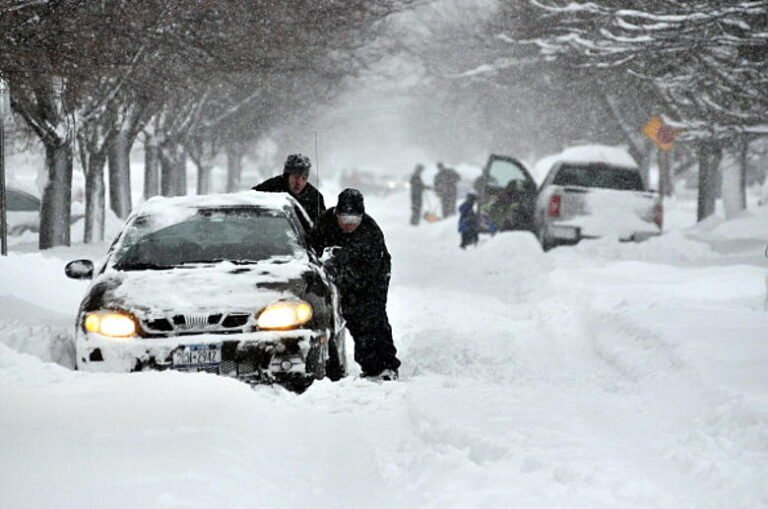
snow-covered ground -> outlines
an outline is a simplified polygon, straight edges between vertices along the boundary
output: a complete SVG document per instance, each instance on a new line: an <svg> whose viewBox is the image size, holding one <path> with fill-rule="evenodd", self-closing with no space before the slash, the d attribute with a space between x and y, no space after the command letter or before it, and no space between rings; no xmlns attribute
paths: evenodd
<svg viewBox="0 0 768 509"><path fill-rule="evenodd" d="M210 375L173 373L91 374L72 372L71 330L84 283L66 279L62 270L68 259L102 256L107 244L54 249L39 255L30 242L18 241L0 264L0 508L170 507L664 507L768 507L768 312L765 307L768 261L762 255L768 239L768 207L755 208L727 224L714 219L691 229L693 204L676 200L667 204L667 235L638 245L601 240L544 253L527 233L483 237L478 248L461 252L454 221L410 227L406 193L383 199L368 199L367 207L384 230L394 260L389 310L402 363L401 382L381 385L350 377L337 383L319 382L301 396L267 386L254 390L233 380Z"/></svg>

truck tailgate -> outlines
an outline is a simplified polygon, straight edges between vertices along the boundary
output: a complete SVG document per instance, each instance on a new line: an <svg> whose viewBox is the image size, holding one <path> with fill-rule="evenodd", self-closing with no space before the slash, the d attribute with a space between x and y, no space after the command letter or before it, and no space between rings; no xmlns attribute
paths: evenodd
<svg viewBox="0 0 768 509"><path fill-rule="evenodd" d="M556 223L560 225L576 226L580 228L582 237L617 236L622 239L631 239L636 234L659 234L660 228L654 221L657 211L657 207L661 206L659 194L654 192L615 190L611 189L555 186L555 193L561 195L560 216Z"/></svg>

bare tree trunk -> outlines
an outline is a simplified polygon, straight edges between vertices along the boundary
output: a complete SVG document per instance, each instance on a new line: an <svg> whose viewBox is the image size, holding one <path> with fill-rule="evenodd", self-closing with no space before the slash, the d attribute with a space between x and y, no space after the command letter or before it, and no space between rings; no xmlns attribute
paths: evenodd
<svg viewBox="0 0 768 509"><path fill-rule="evenodd" d="M164 196L177 196L186 194L186 155L183 150L178 144L172 143L165 143L160 148L161 180L161 194Z"/></svg>
<svg viewBox="0 0 768 509"><path fill-rule="evenodd" d="M646 139L642 144L642 150L640 153L640 158L638 162L639 170L642 178L646 186L649 186L650 182L650 169L654 148L654 144Z"/></svg>
<svg viewBox="0 0 768 509"><path fill-rule="evenodd" d="M722 157L722 151L718 143L714 140L704 140L699 143L698 149L699 157L699 184L698 195L697 220L701 221L715 213L716 202L718 187L718 176L720 161Z"/></svg>
<svg viewBox="0 0 768 509"><path fill-rule="evenodd" d="M179 150L176 161L175 182L176 186L175 191L175 196L183 196L187 195L187 173L186 171L187 155L181 146L177 148Z"/></svg>
<svg viewBox="0 0 768 509"><path fill-rule="evenodd" d="M226 192L235 192L239 190L241 185L242 165L242 160L244 153L242 145L238 143L230 143L227 147L227 175Z"/></svg>
<svg viewBox="0 0 768 509"><path fill-rule="evenodd" d="M110 207L119 218L123 219L127 218L131 211L132 206L130 168L130 156L131 142L129 133L125 131L119 131L115 136L109 146L108 151L109 180L110 200Z"/></svg>
<svg viewBox="0 0 768 509"><path fill-rule="evenodd" d="M739 164L740 175L739 188L739 204L741 210L747 210L747 178L749 155L750 138L746 136L743 136L740 143Z"/></svg>
<svg viewBox="0 0 768 509"><path fill-rule="evenodd" d="M196 163L197 167L197 195L203 195L211 193L211 182L212 164L207 160L204 159Z"/></svg>
<svg viewBox="0 0 768 509"><path fill-rule="evenodd" d="M145 154L144 183L144 199L146 200L156 195L160 194L160 156L158 144L154 135L147 134L145 138L144 148Z"/></svg>
<svg viewBox="0 0 768 509"><path fill-rule="evenodd" d="M598 87L607 110L614 119L616 123L621 130L628 144L630 154L638 163L641 175L647 187L650 181L650 166L654 148L652 143L639 133L638 128L626 119L619 101L616 97L606 93L603 87Z"/></svg>
<svg viewBox="0 0 768 509"><path fill-rule="evenodd" d="M175 191L174 179L177 166L170 159L164 155L162 149L161 152L160 164L161 168L160 191L162 196L173 196Z"/></svg>
<svg viewBox="0 0 768 509"><path fill-rule="evenodd" d="M62 245L70 245L71 188L73 167L72 154L72 142L68 137L60 143L47 143L45 147L48 178L44 189L40 215L39 249L45 249Z"/></svg>
<svg viewBox="0 0 768 509"><path fill-rule="evenodd" d="M736 216L742 211L746 209L746 170L748 146L749 143L746 137L742 136L738 141L736 145L738 166L730 165L722 170L722 193L723 205L726 219L730 219Z"/></svg>
<svg viewBox="0 0 768 509"><path fill-rule="evenodd" d="M87 243L99 242L104 240L105 215L105 195L104 172L105 157L102 151L101 153L91 154L88 162L88 166L85 170L86 186L86 204L84 238L84 242Z"/></svg>

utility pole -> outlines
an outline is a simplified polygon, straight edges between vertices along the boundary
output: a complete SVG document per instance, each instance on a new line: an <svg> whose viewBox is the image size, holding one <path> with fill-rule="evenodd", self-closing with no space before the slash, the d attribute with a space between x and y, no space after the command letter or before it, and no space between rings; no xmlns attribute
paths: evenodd
<svg viewBox="0 0 768 509"><path fill-rule="evenodd" d="M6 111L6 104L8 101L9 92L5 82L0 79L0 256L7 256L7 216L6 211L7 207L6 192L5 148L5 118L6 114L10 114L10 111Z"/></svg>

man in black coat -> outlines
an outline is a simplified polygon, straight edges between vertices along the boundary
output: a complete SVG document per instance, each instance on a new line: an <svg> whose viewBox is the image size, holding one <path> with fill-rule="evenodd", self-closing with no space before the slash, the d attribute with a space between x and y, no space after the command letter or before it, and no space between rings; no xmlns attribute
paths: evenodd
<svg viewBox="0 0 768 509"><path fill-rule="evenodd" d="M382 231L373 219L365 213L363 195L356 189L346 189L340 193L336 207L330 209L318 218L310 237L313 247L320 256L326 248L337 248L326 264L340 292L342 313L355 343L355 359L361 367L363 377L377 377L382 380L397 380L400 362L397 358L386 308L391 268L391 257L386 247Z"/></svg>
<svg viewBox="0 0 768 509"><path fill-rule="evenodd" d="M441 201L443 218L448 218L456 213L457 190L457 186L460 179L460 175L454 169L446 167L441 162L437 162L438 171L434 178L434 189Z"/></svg>
<svg viewBox="0 0 768 509"><path fill-rule="evenodd" d="M422 196L423 192L427 187L424 183L421 177L424 167L422 164L417 164L410 179L411 209L412 214L411 215L410 224L415 226L419 224L421 218L422 204Z"/></svg>
<svg viewBox="0 0 768 509"><path fill-rule="evenodd" d="M266 180L251 189L266 192L286 192L295 198L301 205L313 223L325 210L325 204L322 194L308 182L311 165L309 158L300 154L292 154L287 157L282 174Z"/></svg>

